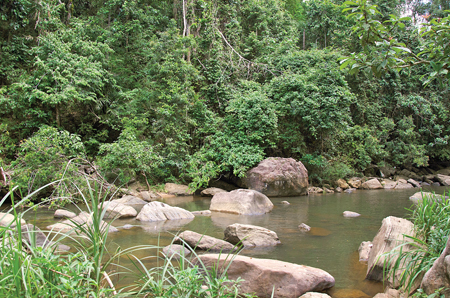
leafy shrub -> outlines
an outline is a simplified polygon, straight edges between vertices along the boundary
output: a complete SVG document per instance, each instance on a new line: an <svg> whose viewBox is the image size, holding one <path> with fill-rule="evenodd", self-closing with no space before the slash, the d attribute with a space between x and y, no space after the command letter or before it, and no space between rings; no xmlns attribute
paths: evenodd
<svg viewBox="0 0 450 298"><path fill-rule="evenodd" d="M83 175L84 172L80 171L76 162L81 160L85 160L85 149L80 137L74 134L48 126L42 126L33 136L21 143L17 159L12 163L13 171L12 183L18 186L20 191L24 194L29 194L41 187L51 182L66 178L69 179L61 181L56 185L40 192L41 196L53 194L52 196L61 198L65 197L69 197L76 194L78 190L70 183L78 183L82 185L84 180Z"/></svg>
<svg viewBox="0 0 450 298"><path fill-rule="evenodd" d="M259 84L252 82L242 81L239 89L235 91L225 110L226 114L223 118L218 118L214 124L215 128L217 129L215 133L205 138L203 146L191 158L188 171L193 180L191 187L194 189L207 184L210 179L216 177L221 173L227 171L232 171L235 176L243 177L248 169L255 165L263 159L265 155L265 149L270 148L274 145L277 135L277 117L275 112L275 108Z"/></svg>
<svg viewBox="0 0 450 298"><path fill-rule="evenodd" d="M148 180L155 184L162 171L160 166L163 159L155 152L154 147L148 140L140 140L139 137L142 133L138 128L139 125L143 126L147 122L144 120L140 121L136 119L130 120L124 117L123 122L125 127L121 133L117 141L113 143L101 145L99 153L105 155L99 159L99 165L106 176L114 174L119 184L127 183L132 179L140 175L148 184Z"/></svg>

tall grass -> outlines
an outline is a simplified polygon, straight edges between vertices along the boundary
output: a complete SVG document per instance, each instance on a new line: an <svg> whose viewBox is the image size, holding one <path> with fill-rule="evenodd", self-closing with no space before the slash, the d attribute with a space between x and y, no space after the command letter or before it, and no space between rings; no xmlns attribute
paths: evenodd
<svg viewBox="0 0 450 298"><path fill-rule="evenodd" d="M138 283L139 288L138 295L144 294L144 297L192 297L207 298L216 297L218 298L257 297L251 294L242 294L239 290L239 284L242 279L232 280L228 278L227 272L232 262L236 255L231 253L226 255L226 265L221 268L219 265L219 260L211 267L206 266L196 252L194 248L189 256L185 256L183 251L178 255L179 259L175 259L175 254L168 256L163 256L163 265L150 269L146 269L142 261L136 258L134 263L137 269L141 274ZM185 247L188 244L184 243Z"/></svg>
<svg viewBox="0 0 450 298"><path fill-rule="evenodd" d="M50 231L51 244L44 247L37 247L33 231L26 231L31 234L30 241L23 241L22 234L21 219L30 209L18 212L19 208L28 202L33 195L42 189L37 190L15 204L13 188L0 202L0 207L8 197L14 203L8 213L14 215L14 220L5 226L0 226L0 293L0 297L167 297L236 297L241 296L254 297L250 295L238 295L239 281L228 280L226 272L228 267L219 271L217 268L207 268L201 261L194 264L191 259L184 255L178 260L168 256L163 256L162 265L148 269L144 264L146 260L135 257L134 253L138 250L161 249L157 246L142 245L122 250L118 248L111 250L108 240L108 231L111 226L110 222L103 221L106 211L103 206L109 202L113 194L104 193L102 186L88 184L86 193L79 191L84 203L84 207L90 215L87 223L83 224L73 221L73 231L65 233ZM120 265L119 260L125 256L132 260L139 274L132 286L117 288L112 281L118 275L131 274L131 270ZM58 244L68 239L73 247L70 253L62 254L58 253ZM162 258L158 255L153 257Z"/></svg>
<svg viewBox="0 0 450 298"><path fill-rule="evenodd" d="M417 287L424 273L430 269L435 261L441 254L445 247L450 234L450 208L449 201L444 194L440 196L434 195L429 196L422 194L422 201L419 201L415 208L408 210L412 213L411 219L414 224L415 232L414 236L404 235L411 240L394 249L388 256L393 260L389 265L391 269L391 275L394 279L396 272L401 272L399 281L405 290L409 292Z"/></svg>

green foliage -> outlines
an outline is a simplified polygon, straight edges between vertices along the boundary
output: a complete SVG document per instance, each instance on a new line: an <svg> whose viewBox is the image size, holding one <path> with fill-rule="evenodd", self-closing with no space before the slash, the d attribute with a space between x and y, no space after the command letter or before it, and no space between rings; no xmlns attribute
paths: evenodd
<svg viewBox="0 0 450 298"><path fill-rule="evenodd" d="M243 81L239 89L235 91L225 111L227 115L215 123L216 133L206 138L203 145L198 152L195 153L190 162L189 174L193 177L193 182L191 186L197 188L202 185L206 185L211 179L226 171L232 171L235 176L242 177L249 168L255 165L264 158L264 150L273 146L277 131L277 120L275 108L265 93L259 85L255 83Z"/></svg>
<svg viewBox="0 0 450 298"><path fill-rule="evenodd" d="M355 174L354 170L346 164L340 161L328 160L322 155L312 154L306 154L299 160L304 164L308 171L308 176L311 184L316 183L320 185L327 183L333 184L336 180Z"/></svg>
<svg viewBox="0 0 450 298"><path fill-rule="evenodd" d="M7 162L8 161L12 159L15 152L15 144L9 133L7 124L6 123L2 123L1 125L0 123L0 163L3 161Z"/></svg>
<svg viewBox="0 0 450 298"><path fill-rule="evenodd" d="M336 68L336 59L338 55L336 52L327 50L321 51L317 50L293 52L275 61L279 68L285 69L283 75L273 78L268 87L268 93L276 108L279 119L280 137L283 142L279 147L286 146L294 147L292 142L286 141L290 138L297 138L300 134L311 147L320 148L321 153L333 147L338 132L347 128L352 122L350 115L350 105L355 99L343 77L342 73ZM302 143L297 143L298 147L303 147Z"/></svg>
<svg viewBox="0 0 450 298"><path fill-rule="evenodd" d="M140 121L136 119L129 120L128 118L123 118L124 128L116 142L109 144L104 144L100 146L99 154L105 154L98 161L101 168L107 177L114 174L118 184L128 183L130 180L139 175L145 180L150 180L147 182L155 183L161 175L164 169L160 169L163 159L155 152L154 147L149 140L140 138L143 132L137 128L140 126L144 128L147 123L146 120Z"/></svg>
<svg viewBox="0 0 450 298"><path fill-rule="evenodd" d="M84 146L79 136L47 126L44 126L31 137L20 144L20 148L18 153L18 157L12 164L14 173L12 178L14 185L18 186L20 191L24 194L29 194L49 183L61 179L67 178L71 181L62 181L53 188L48 188L39 195L43 196L50 195L61 198L76 194L77 190L69 183L74 182L79 182L82 177L76 163L77 159L85 159L85 151Z"/></svg>

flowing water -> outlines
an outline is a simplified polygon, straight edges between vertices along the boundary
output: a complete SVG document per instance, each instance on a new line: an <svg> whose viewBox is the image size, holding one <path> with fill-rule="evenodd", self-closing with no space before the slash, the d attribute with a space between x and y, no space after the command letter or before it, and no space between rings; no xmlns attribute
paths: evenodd
<svg viewBox="0 0 450 298"><path fill-rule="evenodd" d="M341 293L351 293L347 290L359 290L372 297L383 290L382 284L364 280L367 264L358 261L358 247L362 241L371 241L380 227L382 219L388 216L408 217L410 213L406 209L412 207L412 202L408 199L418 189L406 190L373 190L369 191L359 190L351 194L341 193L281 198L270 198L275 206L272 212L258 216L244 216L222 213L213 213L211 217L197 216L193 221L169 221L153 223L145 223L132 219L117 219L112 225L119 227L129 224L136 226L130 229L122 229L117 233L110 234L109 238L123 248L139 245L168 245L173 240L173 235L182 230L190 230L222 239L224 229L229 225L235 223L250 224L264 227L276 232L282 244L268 249L246 249L240 254L254 257L274 259L316 267L325 270L336 278L336 286L328 292L335 297L342 297ZM184 208L190 211L209 209L210 198L194 197L178 197L164 200L167 204ZM25 219L33 221L41 228L55 222L52 211L41 209L34 213L29 213ZM344 218L341 213L346 210L361 213L359 218ZM311 233L303 233L297 228L303 222L314 229ZM423 191L433 191L441 194L447 189L443 187L431 187ZM155 254L154 250L137 252L138 258ZM281 204L285 200L289 201L290 205Z"/></svg>

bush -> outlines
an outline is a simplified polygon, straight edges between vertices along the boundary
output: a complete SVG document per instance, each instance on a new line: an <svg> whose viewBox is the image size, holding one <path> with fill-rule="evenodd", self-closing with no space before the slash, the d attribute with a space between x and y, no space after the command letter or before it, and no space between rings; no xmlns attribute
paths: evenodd
<svg viewBox="0 0 450 298"><path fill-rule="evenodd" d="M139 121L135 119L131 120L124 118L123 121L125 127L116 142L109 144L101 144L99 153L105 155L98 160L102 171L107 176L113 175L116 181L121 184L127 183L139 175L148 183L148 179L152 183L156 183L163 173L161 166L163 159L155 152L154 147L148 140L140 140L139 137L142 133L137 126L146 124L146 121Z"/></svg>
<svg viewBox="0 0 450 298"><path fill-rule="evenodd" d="M71 197L79 192L71 183L75 182L83 186L84 178L84 172L79 170L79 162L86 161L85 149L80 137L74 134L48 126L42 126L33 136L21 143L17 159L12 164L13 169L12 182L19 187L19 191L23 194L29 194L43 186L54 181L54 186L41 191L37 197L49 196L61 198Z"/></svg>

